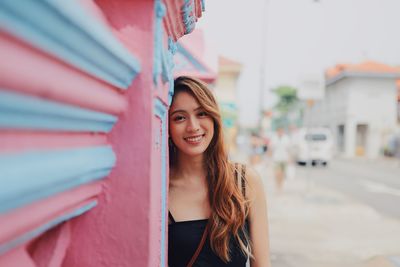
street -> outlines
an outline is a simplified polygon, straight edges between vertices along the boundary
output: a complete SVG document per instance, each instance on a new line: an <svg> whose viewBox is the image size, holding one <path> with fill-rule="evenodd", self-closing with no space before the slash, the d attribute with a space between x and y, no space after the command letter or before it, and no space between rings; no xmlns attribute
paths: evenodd
<svg viewBox="0 0 400 267"><path fill-rule="evenodd" d="M400 162L391 161L387 162L382 160L378 161L358 160L350 160L340 159L332 162L328 168L318 167L298 167L297 172L299 176L309 179L317 184L328 186L329 188L337 190L374 208L376 211L385 215L400 219L400 207L396 204L400 202Z"/></svg>
<svg viewBox="0 0 400 267"><path fill-rule="evenodd" d="M393 267L400 267L400 209L396 203L400 203L400 167L397 162L380 160L372 161L357 159L348 160L342 159L337 159L331 162L327 168L320 166L315 167L295 166L294 176L286 179L282 193L278 192L275 187L272 164L268 158L253 167L259 172L265 184L269 213L271 257L273 267L380 267L384 266Z"/></svg>

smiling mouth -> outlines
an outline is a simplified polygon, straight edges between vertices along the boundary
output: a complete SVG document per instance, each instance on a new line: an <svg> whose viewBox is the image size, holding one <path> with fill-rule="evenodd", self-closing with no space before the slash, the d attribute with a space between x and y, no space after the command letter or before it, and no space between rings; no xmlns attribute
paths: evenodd
<svg viewBox="0 0 400 267"><path fill-rule="evenodd" d="M200 142L205 135L206 134L204 134L200 135L192 136L184 138L184 140L190 143L196 143Z"/></svg>

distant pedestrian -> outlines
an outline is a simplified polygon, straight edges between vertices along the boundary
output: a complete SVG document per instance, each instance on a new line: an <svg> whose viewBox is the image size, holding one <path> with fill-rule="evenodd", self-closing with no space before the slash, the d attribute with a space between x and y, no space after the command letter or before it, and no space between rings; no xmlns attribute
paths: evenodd
<svg viewBox="0 0 400 267"><path fill-rule="evenodd" d="M260 137L257 133L253 132L252 131L250 140L251 146L250 164L251 163L253 165L259 164L261 161L262 157L264 154L266 150L264 150L264 139Z"/></svg>
<svg viewBox="0 0 400 267"><path fill-rule="evenodd" d="M250 257L250 266L270 267L270 261L268 241L268 233L267 210L262 181L256 173L244 165L234 164L228 161L228 157L223 144L223 138L221 116L214 97L205 84L196 79L188 77L180 77L175 80L175 90L169 113L169 142L170 164L169 207L168 267L185 267L189 266L206 267L246 267L246 262Z"/></svg>
<svg viewBox="0 0 400 267"><path fill-rule="evenodd" d="M290 138L285 133L283 128L278 128L276 134L271 139L270 146L273 164L274 164L274 171L277 191L282 191L283 187L284 180L287 174L287 168L290 161L292 151L291 146Z"/></svg>

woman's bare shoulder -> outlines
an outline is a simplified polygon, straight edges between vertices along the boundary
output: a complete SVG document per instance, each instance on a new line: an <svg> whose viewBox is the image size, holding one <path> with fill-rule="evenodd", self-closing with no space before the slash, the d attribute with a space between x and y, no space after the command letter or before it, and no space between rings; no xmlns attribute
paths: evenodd
<svg viewBox="0 0 400 267"><path fill-rule="evenodd" d="M246 190L246 196L251 198L254 194L254 190L260 187L260 185L263 189L263 183L260 174L251 166L247 164L236 162L232 162L230 163L234 170L238 174L244 178ZM238 181L239 185L241 186L242 181Z"/></svg>
<svg viewBox="0 0 400 267"><path fill-rule="evenodd" d="M246 173L245 177L248 189L250 189L246 191L249 193L247 193L250 200L255 198L257 193L260 189L263 190L264 188L264 184L260 175L254 168L250 166L246 166Z"/></svg>

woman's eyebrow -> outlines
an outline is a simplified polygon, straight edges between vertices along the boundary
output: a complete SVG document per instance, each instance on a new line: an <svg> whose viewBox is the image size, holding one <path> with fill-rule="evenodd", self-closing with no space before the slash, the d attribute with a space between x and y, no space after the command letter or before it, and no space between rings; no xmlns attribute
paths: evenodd
<svg viewBox="0 0 400 267"><path fill-rule="evenodd" d="M181 109L177 109L179 110L175 110L169 115L173 115L173 114L181 112L186 113L186 111Z"/></svg>
<svg viewBox="0 0 400 267"><path fill-rule="evenodd" d="M173 113L172 111L170 115L172 116L173 114L181 112L184 113L189 113L185 110L181 109L176 109L178 110L174 110ZM198 107L193 110L195 111L200 110L204 108L200 106L198 106Z"/></svg>

